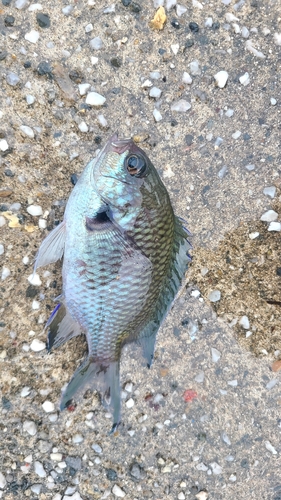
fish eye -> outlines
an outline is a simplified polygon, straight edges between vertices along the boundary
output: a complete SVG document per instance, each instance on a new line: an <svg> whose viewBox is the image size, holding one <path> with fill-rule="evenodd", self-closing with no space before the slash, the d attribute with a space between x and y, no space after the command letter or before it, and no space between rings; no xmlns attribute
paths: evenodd
<svg viewBox="0 0 281 500"><path fill-rule="evenodd" d="M142 155L132 154L131 154L126 157L125 161L125 165L129 174L138 178L141 178L147 175L147 163L145 159Z"/></svg>

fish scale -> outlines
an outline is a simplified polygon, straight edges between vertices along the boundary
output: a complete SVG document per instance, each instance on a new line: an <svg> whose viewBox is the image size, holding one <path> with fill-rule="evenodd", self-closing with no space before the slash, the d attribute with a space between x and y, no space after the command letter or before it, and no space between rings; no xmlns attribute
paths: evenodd
<svg viewBox="0 0 281 500"><path fill-rule="evenodd" d="M113 414L113 430L120 422L120 393L119 370L122 347L127 343L134 341L141 345L148 367L152 362L157 332L171 305L180 286L189 262L188 251L190 247L180 220L174 214L168 194L156 170L145 153L131 140L119 140L116 133L107 143L96 159L87 165L75 186L68 201L62 223L51 232L42 243L36 259L35 268L54 262L63 256L63 290L60 300L47 324L49 349L60 346L66 341L82 333L86 335L88 346L88 354L81 366L77 369L62 395L60 407L65 408L74 398L81 397L87 388L97 388L102 392L104 404L111 407Z"/></svg>

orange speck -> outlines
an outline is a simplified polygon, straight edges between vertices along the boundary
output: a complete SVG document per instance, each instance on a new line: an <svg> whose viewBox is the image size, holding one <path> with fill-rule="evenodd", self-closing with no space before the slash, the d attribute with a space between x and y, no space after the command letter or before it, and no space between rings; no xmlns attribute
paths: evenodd
<svg viewBox="0 0 281 500"><path fill-rule="evenodd" d="M197 392L191 389L189 389L184 392L183 397L186 402L191 402L198 397Z"/></svg>

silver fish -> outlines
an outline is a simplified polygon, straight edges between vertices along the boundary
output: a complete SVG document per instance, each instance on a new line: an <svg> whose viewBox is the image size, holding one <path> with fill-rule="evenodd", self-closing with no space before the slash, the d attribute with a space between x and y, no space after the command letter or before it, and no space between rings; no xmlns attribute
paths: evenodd
<svg viewBox="0 0 281 500"><path fill-rule="evenodd" d="M77 369L61 397L60 410L66 408L75 396L81 396L88 387L98 389L102 392L104 404L109 405L113 413L113 431L120 422L120 397L119 368L122 347L127 343L134 341L141 345L149 368L152 363L157 332L170 307L181 284L190 259L188 252L190 245L186 238L188 232L182 225L182 220L175 216L167 191L156 170L145 153L130 139L119 140L117 134L113 134L97 157L86 166L68 200L63 220L42 242L35 263L35 270L63 258L62 276L63 288L59 302L47 323L48 336L47 349L57 348L69 339L84 333L88 344L88 354L81 366Z"/></svg>

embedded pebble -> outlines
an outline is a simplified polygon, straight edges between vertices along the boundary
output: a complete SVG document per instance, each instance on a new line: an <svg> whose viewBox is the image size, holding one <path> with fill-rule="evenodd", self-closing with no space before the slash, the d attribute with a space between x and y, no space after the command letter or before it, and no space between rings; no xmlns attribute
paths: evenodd
<svg viewBox="0 0 281 500"><path fill-rule="evenodd" d="M232 380L227 382L229 386L234 387L236 387L238 385L238 381L235 379L236 380Z"/></svg>
<svg viewBox="0 0 281 500"><path fill-rule="evenodd" d="M28 6L30 2L30 0L16 0L15 3L15 8L18 8L16 9L21 10Z"/></svg>
<svg viewBox="0 0 281 500"><path fill-rule="evenodd" d="M0 472L0 489L4 489L7 483L6 479L2 472Z"/></svg>
<svg viewBox="0 0 281 500"><path fill-rule="evenodd" d="M176 13L178 17L181 17L187 10L187 8L185 6L177 4L176 7Z"/></svg>
<svg viewBox="0 0 281 500"><path fill-rule="evenodd" d="M222 439L226 444L230 446L231 444L231 442L228 436L224 431L222 434Z"/></svg>
<svg viewBox="0 0 281 500"><path fill-rule="evenodd" d="M200 371L194 378L194 380L198 383L203 383L204 379L205 376L203 371Z"/></svg>
<svg viewBox="0 0 281 500"><path fill-rule="evenodd" d="M42 478L47 476L46 471L45 471L42 463L38 461L35 461L34 464L34 471L39 477L43 477Z"/></svg>
<svg viewBox="0 0 281 500"><path fill-rule="evenodd" d="M187 101L183 99L180 99L180 100L176 102L171 105L171 109L172 111L181 112L185 112L189 110L191 108L191 104Z"/></svg>
<svg viewBox="0 0 281 500"><path fill-rule="evenodd" d="M93 106L101 106L105 103L106 99L105 97L96 92L91 92L87 94L86 100L86 104Z"/></svg>
<svg viewBox="0 0 281 500"><path fill-rule="evenodd" d="M265 441L265 446L267 450L271 452L271 453L275 455L276 453L277 455L277 452L275 448L273 446L269 441Z"/></svg>
<svg viewBox="0 0 281 500"><path fill-rule="evenodd" d="M171 49L174 55L176 55L178 53L179 49L179 44L172 44L171 47Z"/></svg>
<svg viewBox="0 0 281 500"><path fill-rule="evenodd" d="M90 24L86 25L85 30L86 33L88 33L92 31L93 31L94 28L92 23L88 23Z"/></svg>
<svg viewBox="0 0 281 500"><path fill-rule="evenodd" d="M190 75L188 74L190 73L185 72L183 73L182 82L186 84L191 85L193 80L192 79Z"/></svg>
<svg viewBox="0 0 281 500"><path fill-rule="evenodd" d="M149 75L151 79L155 79L157 80L161 78L161 73L158 71L151 71Z"/></svg>
<svg viewBox="0 0 281 500"><path fill-rule="evenodd" d="M198 492L195 496L196 499L199 500L207 500L208 498L208 494L207 492L202 490L203 491Z"/></svg>
<svg viewBox="0 0 281 500"><path fill-rule="evenodd" d="M78 86L79 92L81 96L85 95L90 88L92 86L88 83L82 83L84 84L79 84Z"/></svg>
<svg viewBox="0 0 281 500"><path fill-rule="evenodd" d="M62 12L65 16L69 16L73 10L74 9L73 5L69 5L67 6L63 8L62 7Z"/></svg>
<svg viewBox="0 0 281 500"><path fill-rule="evenodd" d="M214 74L214 78L218 87L220 88L224 88L227 82L229 76L227 71L221 70L223 71L219 71L215 76Z"/></svg>
<svg viewBox="0 0 281 500"><path fill-rule="evenodd" d="M208 298L211 302L216 302L220 300L221 298L221 292L218 290L214 290L209 293Z"/></svg>
<svg viewBox="0 0 281 500"><path fill-rule="evenodd" d="M115 484L112 489L112 492L116 497L123 498L125 497L125 492L116 484Z"/></svg>
<svg viewBox="0 0 281 500"><path fill-rule="evenodd" d="M249 330L250 326L250 323L248 317L245 315L243 315L240 320L239 323L244 329Z"/></svg>
<svg viewBox="0 0 281 500"><path fill-rule="evenodd" d="M91 49L95 50L99 50L103 47L103 43L100 37L96 37L94 38L90 41L90 45Z"/></svg>
<svg viewBox="0 0 281 500"><path fill-rule="evenodd" d="M5 266L3 266L1 276L1 280L3 280L3 281L8 278L11 274L11 272L9 268Z"/></svg>
<svg viewBox="0 0 281 500"><path fill-rule="evenodd" d="M259 58L264 59L266 57L262 52L257 50L252 44L252 40L247 40L245 46L246 49L250 51L253 55Z"/></svg>
<svg viewBox="0 0 281 500"><path fill-rule="evenodd" d="M162 120L163 118L159 110L155 108L154 107L153 114L154 118L156 122L158 122Z"/></svg>
<svg viewBox="0 0 281 500"><path fill-rule="evenodd" d="M79 444L84 441L84 440L83 436L79 434L75 434L72 438L72 442L75 444Z"/></svg>
<svg viewBox="0 0 281 500"><path fill-rule="evenodd" d="M26 96L26 101L28 105L32 105L35 101L36 100L34 96L29 94L27 95Z"/></svg>
<svg viewBox="0 0 281 500"><path fill-rule="evenodd" d="M212 468L213 474L217 475L222 473L222 467L218 464L216 462L212 462L211 464L210 462L210 467Z"/></svg>
<svg viewBox="0 0 281 500"><path fill-rule="evenodd" d="M127 400L126 403L127 408L132 408L134 405L134 400L131 398Z"/></svg>
<svg viewBox="0 0 281 500"><path fill-rule="evenodd" d="M7 73L6 78L7 83L11 86L15 86L19 83L20 79L18 75L10 71L10 72Z"/></svg>
<svg viewBox="0 0 281 500"><path fill-rule="evenodd" d="M3 255L4 253L4 246L1 242L0 247L0 255Z"/></svg>
<svg viewBox="0 0 281 500"><path fill-rule="evenodd" d="M190 63L189 64L190 72L192 76L202 75L201 74L201 70L199 64L200 63L196 60L195 60Z"/></svg>
<svg viewBox="0 0 281 500"><path fill-rule="evenodd" d="M277 212L276 212L273 210L269 210L263 214L260 219L261 221L268 222L275 222L277 220L278 216Z"/></svg>
<svg viewBox="0 0 281 500"><path fill-rule="evenodd" d="M34 422L30 420L27 420L23 422L23 430L28 433L28 434L32 436L36 435L37 431L37 427L35 423Z"/></svg>
<svg viewBox="0 0 281 500"><path fill-rule="evenodd" d="M33 484L30 488L31 491L37 495L39 495L41 491L42 487L42 484L38 483L34 483L36 484Z"/></svg>
<svg viewBox="0 0 281 500"><path fill-rule="evenodd" d="M274 41L276 45L281 46L281 33L275 33L274 36Z"/></svg>
<svg viewBox="0 0 281 500"><path fill-rule="evenodd" d="M42 207L38 205L30 205L27 207L27 211L30 215L35 216L39 216L43 215Z"/></svg>
<svg viewBox="0 0 281 500"><path fill-rule="evenodd" d="M20 129L23 133L23 134L27 136L27 137L34 138L34 133L31 127L23 125L22 125L19 127Z"/></svg>
<svg viewBox="0 0 281 500"><path fill-rule="evenodd" d="M219 362L218 361L221 357L221 352L219 351L215 348L211 348L212 361L215 363Z"/></svg>
<svg viewBox="0 0 281 500"><path fill-rule="evenodd" d="M46 413L50 413L54 411L55 408L54 404L50 401L45 401L42 405L43 408Z"/></svg>
<svg viewBox="0 0 281 500"><path fill-rule="evenodd" d="M45 229L47 226L47 221L44 219L40 218L38 221L38 225L40 229Z"/></svg>
<svg viewBox="0 0 281 500"><path fill-rule="evenodd" d="M156 87L152 87L149 92L149 96L153 98L158 99L160 98L162 92L161 89L160 89Z"/></svg>
<svg viewBox="0 0 281 500"><path fill-rule="evenodd" d="M279 222L270 222L269 226L268 227L268 231L277 231L277 232L281 231L281 223Z"/></svg>
<svg viewBox="0 0 281 500"><path fill-rule="evenodd" d="M7 151L9 148L9 146L6 140L4 139L0 139L0 150L3 152Z"/></svg>
<svg viewBox="0 0 281 500"><path fill-rule="evenodd" d="M234 113L234 110L232 109L227 109L225 113L226 116L228 117L232 117Z"/></svg>
<svg viewBox="0 0 281 500"><path fill-rule="evenodd" d="M212 17L209 17L205 19L205 24L204 22L205 27L211 28L213 24L213 20Z"/></svg>
<svg viewBox="0 0 281 500"><path fill-rule="evenodd" d="M79 130L83 133L84 133L88 132L89 128L87 124L83 121L78 125Z"/></svg>
<svg viewBox="0 0 281 500"><path fill-rule="evenodd" d="M30 346L30 349L35 352L39 352L45 349L46 348L46 344L40 340L35 338L32 342Z"/></svg>
<svg viewBox="0 0 281 500"><path fill-rule="evenodd" d="M102 127L106 128L108 127L108 123L104 116L105 115L99 114L97 117L99 123Z"/></svg>
<svg viewBox="0 0 281 500"><path fill-rule="evenodd" d="M30 275L29 274L28 279L29 283L34 286L39 286L43 283L42 282L38 274L36 273L34 273ZM29 262L29 259L28 260Z"/></svg>
<svg viewBox="0 0 281 500"><path fill-rule="evenodd" d="M254 239L256 239L258 237L260 233L258 232L253 232L249 234L249 238L253 240Z"/></svg>
<svg viewBox="0 0 281 500"><path fill-rule="evenodd" d="M0 227L3 227L6 223L6 221L4 217L0 215Z"/></svg>
<svg viewBox="0 0 281 500"><path fill-rule="evenodd" d="M21 397L26 397L30 394L31 390L31 388L27 386L26 386L22 388L21 393L20 392Z"/></svg>
<svg viewBox="0 0 281 500"><path fill-rule="evenodd" d="M255 165L253 164L249 164L244 167L249 171L253 171L255 169Z"/></svg>
<svg viewBox="0 0 281 500"><path fill-rule="evenodd" d="M276 188L275 186L272 186L264 188L263 193L267 196L268 196L273 199L275 196L276 192Z"/></svg>
<svg viewBox="0 0 281 500"><path fill-rule="evenodd" d="M36 44L40 36L40 34L39 32L35 30L31 30L30 32L26 33L24 38L31 43Z"/></svg>
<svg viewBox="0 0 281 500"><path fill-rule="evenodd" d="M249 36L249 29L248 31L247 27L243 26L241 30L241 34L243 38L248 38Z"/></svg>
<svg viewBox="0 0 281 500"><path fill-rule="evenodd" d="M180 492L177 497L178 499L179 500L185 500L186 497L185 496L183 492Z"/></svg>
<svg viewBox="0 0 281 500"><path fill-rule="evenodd" d="M96 453L100 454L102 453L102 449L100 445L96 444L94 444L93 443L92 448Z"/></svg>
<svg viewBox="0 0 281 500"><path fill-rule="evenodd" d="M238 139L241 135L241 131L236 131L236 132L232 134L232 138L234 139Z"/></svg>
<svg viewBox="0 0 281 500"><path fill-rule="evenodd" d="M239 79L240 83L244 86L247 86L250 82L249 74L247 71L246 73L242 75Z"/></svg>
<svg viewBox="0 0 281 500"><path fill-rule="evenodd" d="M277 104L277 100L274 98L270 98L270 102L272 106L275 106Z"/></svg>

